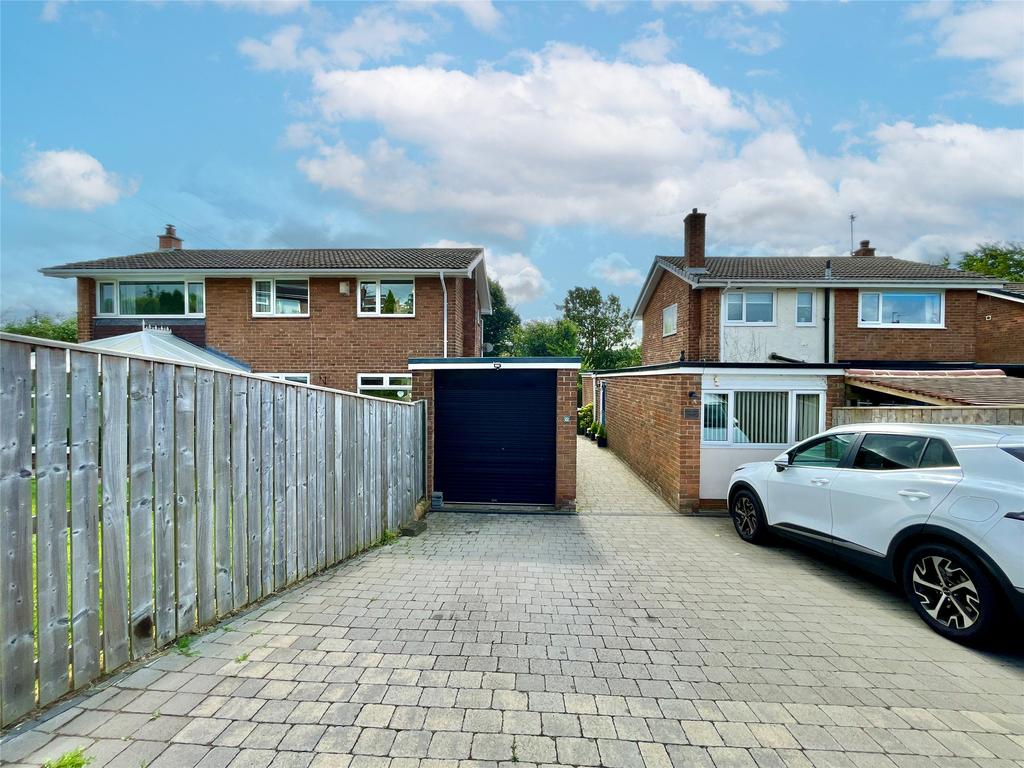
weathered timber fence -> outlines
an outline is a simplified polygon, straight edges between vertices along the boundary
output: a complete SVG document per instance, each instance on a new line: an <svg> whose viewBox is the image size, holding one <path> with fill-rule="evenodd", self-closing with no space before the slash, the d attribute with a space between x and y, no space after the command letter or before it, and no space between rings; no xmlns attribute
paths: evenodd
<svg viewBox="0 0 1024 768"><path fill-rule="evenodd" d="M1024 404L1013 406L982 406L960 407L951 406L893 407L847 407L833 408L832 413L834 426L856 423L912 423L958 425L1024 425Z"/></svg>
<svg viewBox="0 0 1024 768"><path fill-rule="evenodd" d="M360 552L411 517L424 491L424 403L402 403L233 372L0 334L0 724L7 725L35 709L280 589Z"/></svg>

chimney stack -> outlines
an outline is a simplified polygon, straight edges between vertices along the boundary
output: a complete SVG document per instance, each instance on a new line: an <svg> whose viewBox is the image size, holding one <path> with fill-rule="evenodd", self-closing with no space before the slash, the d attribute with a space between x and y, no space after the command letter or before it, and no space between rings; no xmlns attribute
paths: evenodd
<svg viewBox="0 0 1024 768"><path fill-rule="evenodd" d="M860 258L867 257L875 257L875 248L871 247L869 240L862 240L860 243L860 248L855 251L851 256Z"/></svg>
<svg viewBox="0 0 1024 768"><path fill-rule="evenodd" d="M699 213L697 208L693 208L691 212L684 218L685 225L684 258L687 267L703 269L705 265L705 225L706 213Z"/></svg>
<svg viewBox="0 0 1024 768"><path fill-rule="evenodd" d="M160 250L181 249L183 243L182 239L176 235L175 226L167 223L165 232L158 237L158 246Z"/></svg>

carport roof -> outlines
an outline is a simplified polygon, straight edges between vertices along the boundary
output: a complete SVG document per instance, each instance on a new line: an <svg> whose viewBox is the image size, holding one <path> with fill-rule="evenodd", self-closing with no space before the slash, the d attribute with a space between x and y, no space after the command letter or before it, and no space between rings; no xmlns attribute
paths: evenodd
<svg viewBox="0 0 1024 768"><path fill-rule="evenodd" d="M1001 369L979 369L971 370L925 371L850 369L847 373L846 380L849 385L935 405L995 406L1024 405L1024 378L1008 377Z"/></svg>

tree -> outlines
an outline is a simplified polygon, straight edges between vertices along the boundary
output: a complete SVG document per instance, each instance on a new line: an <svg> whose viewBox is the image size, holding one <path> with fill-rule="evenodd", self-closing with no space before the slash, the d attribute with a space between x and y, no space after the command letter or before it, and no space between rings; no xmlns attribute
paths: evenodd
<svg viewBox="0 0 1024 768"><path fill-rule="evenodd" d="M1016 282L1024 282L1024 242L1011 242L1006 243L994 242L982 243L972 250L962 253L956 265L959 269L983 274ZM947 267L952 265L948 254L940 264Z"/></svg>
<svg viewBox="0 0 1024 768"><path fill-rule="evenodd" d="M485 344L490 344L494 347L491 354L499 356L508 356L512 354L515 336L521 324L520 316L508 303L504 290L496 280L488 279L492 308L492 315L483 317L483 340Z"/></svg>
<svg viewBox="0 0 1024 768"><path fill-rule="evenodd" d="M605 299L598 288L575 287L569 291L563 304L556 306L578 330L580 354L584 368L591 370L602 370L639 364L639 350L631 342L633 335L633 323L629 313L622 308L619 298L612 294Z"/></svg>
<svg viewBox="0 0 1024 768"><path fill-rule="evenodd" d="M56 317L40 314L36 314L23 321L6 323L1 329L5 332L72 343L77 342L77 320L74 316Z"/></svg>
<svg viewBox="0 0 1024 768"><path fill-rule="evenodd" d="M578 331L572 323L564 319L549 321L530 321L516 329L514 337L513 354L520 357L574 357L578 355Z"/></svg>

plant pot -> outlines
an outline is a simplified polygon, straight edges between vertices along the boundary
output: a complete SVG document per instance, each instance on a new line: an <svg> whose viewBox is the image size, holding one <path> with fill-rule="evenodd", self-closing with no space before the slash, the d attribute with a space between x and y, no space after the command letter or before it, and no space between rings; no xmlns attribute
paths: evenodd
<svg viewBox="0 0 1024 768"><path fill-rule="evenodd" d="M608 440L606 436L598 436L597 439L597 444L599 448L606 448L608 444Z"/></svg>

